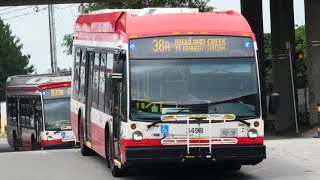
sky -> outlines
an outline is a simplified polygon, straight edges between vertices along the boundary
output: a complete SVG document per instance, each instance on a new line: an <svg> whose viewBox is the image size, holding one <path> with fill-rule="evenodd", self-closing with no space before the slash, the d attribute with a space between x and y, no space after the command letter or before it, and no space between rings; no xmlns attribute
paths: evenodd
<svg viewBox="0 0 320 180"><path fill-rule="evenodd" d="M0 17L6 23L10 25L13 35L19 37L23 45L22 54L31 54L30 63L31 64L35 65L37 73L45 73L50 72L51 67L50 52L49 27L48 14L47 6L38 6L38 12L35 12L36 6L20 6L18 7L0 7ZM73 33L74 29L74 23L78 15L78 4L65 4L63 5L55 5L55 23L56 31L57 63L59 68L70 68L72 65L72 56L69 56L64 53L65 48L61 46L65 34ZM234 10L240 12L240 0L211 0L209 5L213 6L218 10ZM302 25L304 24L304 0L294 0L295 18L295 24ZM263 0L264 30L266 32L270 32L270 17L269 0Z"/></svg>

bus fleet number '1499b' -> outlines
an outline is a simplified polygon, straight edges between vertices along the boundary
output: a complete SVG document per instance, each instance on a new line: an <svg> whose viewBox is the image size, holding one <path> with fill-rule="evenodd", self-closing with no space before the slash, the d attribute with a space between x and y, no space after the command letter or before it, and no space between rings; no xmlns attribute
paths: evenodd
<svg viewBox="0 0 320 180"><path fill-rule="evenodd" d="M204 133L203 132L203 128L187 128L186 133L200 134Z"/></svg>

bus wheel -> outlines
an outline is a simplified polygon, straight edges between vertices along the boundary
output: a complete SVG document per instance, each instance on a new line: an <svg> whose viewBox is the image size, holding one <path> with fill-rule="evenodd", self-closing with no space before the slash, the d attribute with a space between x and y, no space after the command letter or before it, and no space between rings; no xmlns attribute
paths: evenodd
<svg viewBox="0 0 320 180"><path fill-rule="evenodd" d="M111 161L110 163L111 156L110 151L111 153L111 149L109 137L109 130L107 130L105 134L105 148L106 156L107 166L110 170L111 164L110 166ZM107 127L105 128L110 128L108 127Z"/></svg>
<svg viewBox="0 0 320 180"><path fill-rule="evenodd" d="M33 140L33 136L31 142L33 143L31 144L32 148L30 149L35 150L36 150L36 144L34 138Z"/></svg>
<svg viewBox="0 0 320 180"><path fill-rule="evenodd" d="M123 177L128 175L128 171L127 168L123 169L121 169L116 166L115 167L114 160L114 146L113 146L111 141L111 137L109 136L107 145L107 149L108 161L109 165L107 165L111 167L112 176L113 175L115 177Z"/></svg>
<svg viewBox="0 0 320 180"><path fill-rule="evenodd" d="M18 151L19 150L18 147L17 137L15 131L13 134L13 149L14 151Z"/></svg>
<svg viewBox="0 0 320 180"><path fill-rule="evenodd" d="M39 150L39 148L40 150L39 145L36 141L33 135L31 139L32 145L32 150Z"/></svg>
<svg viewBox="0 0 320 180"><path fill-rule="evenodd" d="M81 121L79 125L80 127L80 132L77 133L79 133L79 137L80 145L81 153L83 156L87 156L92 155L91 151L92 150L88 148L84 143L84 132L83 134L84 130L82 126L82 125Z"/></svg>

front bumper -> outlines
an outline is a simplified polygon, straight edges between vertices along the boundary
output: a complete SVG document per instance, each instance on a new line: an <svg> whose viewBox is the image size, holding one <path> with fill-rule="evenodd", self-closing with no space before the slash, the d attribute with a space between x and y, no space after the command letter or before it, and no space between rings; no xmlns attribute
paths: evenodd
<svg viewBox="0 0 320 180"><path fill-rule="evenodd" d="M57 139L49 141L47 140L42 140L41 143L41 148L42 150L55 149L59 149L74 148L76 146L76 142L74 141L66 141L64 142L60 139Z"/></svg>
<svg viewBox="0 0 320 180"><path fill-rule="evenodd" d="M135 163L158 162L178 162L192 160L209 160L218 163L227 163L231 161L242 165L254 165L259 163L266 158L266 147L263 145L230 145L226 146L212 146L212 153L210 154L208 150L209 148L190 148L190 154L187 154L187 150L186 146L147 147L126 147L126 155L127 165Z"/></svg>
<svg viewBox="0 0 320 180"><path fill-rule="evenodd" d="M75 147L75 143L73 142L62 142L64 143L49 144L45 144L44 146L44 150L55 149L64 149L73 148Z"/></svg>

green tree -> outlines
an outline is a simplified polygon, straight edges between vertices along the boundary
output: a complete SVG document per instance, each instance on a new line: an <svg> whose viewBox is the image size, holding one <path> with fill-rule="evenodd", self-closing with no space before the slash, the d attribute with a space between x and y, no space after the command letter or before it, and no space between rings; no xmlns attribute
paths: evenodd
<svg viewBox="0 0 320 180"><path fill-rule="evenodd" d="M3 20L0 19L0 99L1 101L5 100L5 93L6 81L9 76L27 74L31 73L35 71L35 67L33 65L29 65L29 63L30 55L23 55L21 51L21 50L23 46L21 43L19 38L14 35L12 35L12 30L11 32L10 27L8 24L4 24Z"/></svg>
<svg viewBox="0 0 320 180"><path fill-rule="evenodd" d="M308 78L307 59L306 45L306 41L305 26L296 26L295 33L295 42L296 52L301 52L303 53L303 57L301 60L297 60L295 61L296 65L296 71L298 80L297 84L299 88L305 87L307 86Z"/></svg>
<svg viewBox="0 0 320 180"><path fill-rule="evenodd" d="M86 4L84 8L84 12L87 13L97 10L104 9L138 9L150 7L180 7L199 8L200 13L201 12L209 12L214 10L214 7L208 6L208 4L210 0L132 0L128 1L110 1L102 3L90 3ZM73 41L71 33L64 36L64 37L62 45L67 49L64 52L68 55L72 54L72 45Z"/></svg>
<svg viewBox="0 0 320 180"><path fill-rule="evenodd" d="M175 1L169 0L130 0L132 1L127 1L123 2L119 1L113 1L102 3L89 3L83 10L87 13L95 10L104 9L138 9L152 7L180 7L199 8L200 13L201 12L207 12L212 11L215 9L213 7L209 6L208 5L208 4L210 0L173 0Z"/></svg>
<svg viewBox="0 0 320 180"><path fill-rule="evenodd" d="M68 48L63 51L63 52L67 54L67 55L71 55L72 53L72 49L73 39L72 34L66 34L65 36L64 34L63 43L60 45L65 47Z"/></svg>

